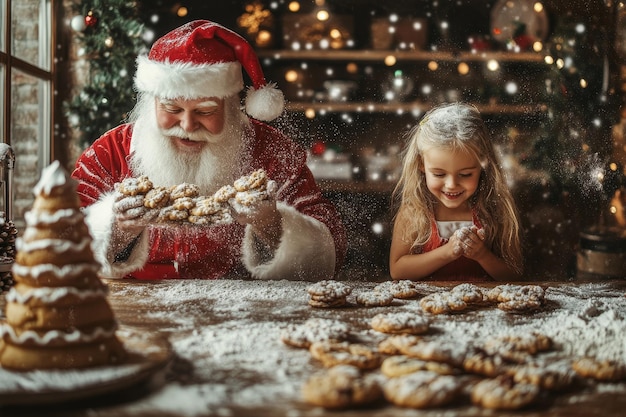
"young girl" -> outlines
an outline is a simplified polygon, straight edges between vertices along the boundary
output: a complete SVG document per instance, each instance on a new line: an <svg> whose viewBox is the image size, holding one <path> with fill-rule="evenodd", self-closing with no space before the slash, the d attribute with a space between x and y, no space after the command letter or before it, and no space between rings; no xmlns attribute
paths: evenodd
<svg viewBox="0 0 626 417"><path fill-rule="evenodd" d="M394 193L394 200L399 207L396 215L390 253L390 271L392 279L473 281L490 280L519 280L522 270L522 259L518 217L514 201L507 186L488 133L479 113L475 107L458 103L438 106L427 113L410 134L408 145L404 152L402 174Z"/></svg>

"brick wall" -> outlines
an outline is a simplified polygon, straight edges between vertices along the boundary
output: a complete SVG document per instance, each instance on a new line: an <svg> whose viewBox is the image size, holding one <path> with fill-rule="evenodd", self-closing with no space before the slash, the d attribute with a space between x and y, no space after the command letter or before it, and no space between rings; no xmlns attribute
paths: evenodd
<svg viewBox="0 0 626 417"><path fill-rule="evenodd" d="M42 116L41 94L43 90L42 81L32 76L13 68L10 87L11 91L11 136L10 141L16 157L13 175L13 205L12 216L18 229L23 225L24 212L32 205L33 200L32 189L37 182L39 169L38 165L40 149L39 143L43 126ZM38 64L40 54L39 45L39 22L40 0L22 0L12 3L12 10L14 55L21 59L33 64Z"/></svg>

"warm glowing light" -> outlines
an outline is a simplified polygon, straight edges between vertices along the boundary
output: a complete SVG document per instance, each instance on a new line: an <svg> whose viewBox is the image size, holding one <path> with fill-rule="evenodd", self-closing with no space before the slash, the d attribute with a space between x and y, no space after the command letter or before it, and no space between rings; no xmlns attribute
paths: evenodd
<svg viewBox="0 0 626 417"><path fill-rule="evenodd" d="M428 69L432 71L436 71L438 68L438 63L435 61L429 61L427 65Z"/></svg>
<svg viewBox="0 0 626 417"><path fill-rule="evenodd" d="M540 13L542 12L544 8L542 3L538 2L536 2L533 7L534 11L538 13Z"/></svg>
<svg viewBox="0 0 626 417"><path fill-rule="evenodd" d="M588 85L587 81L585 79L581 78L579 83L582 88L586 88Z"/></svg>
<svg viewBox="0 0 626 417"><path fill-rule="evenodd" d="M358 66L356 63L352 62L346 65L346 71L351 74L356 74L358 71Z"/></svg>
<svg viewBox="0 0 626 417"><path fill-rule="evenodd" d="M288 82L292 83L298 80L299 76L298 72L294 70L288 70L285 74L285 80Z"/></svg>
<svg viewBox="0 0 626 417"><path fill-rule="evenodd" d="M336 39L340 39L342 36L341 30L334 28L330 30L329 35L331 38Z"/></svg>
<svg viewBox="0 0 626 417"><path fill-rule="evenodd" d="M493 72L498 70L500 67L499 63L498 61L494 59L489 59L491 60L487 61L487 69Z"/></svg>
<svg viewBox="0 0 626 417"><path fill-rule="evenodd" d="M557 68L562 69L565 65L565 61L563 59L559 58L558 60L557 58L556 64Z"/></svg>
<svg viewBox="0 0 626 417"><path fill-rule="evenodd" d="M183 6L178 8L176 13L178 17L183 17L187 16L188 12L188 9L185 7Z"/></svg>
<svg viewBox="0 0 626 417"><path fill-rule="evenodd" d="M396 57L392 55L389 55L385 57L384 61L385 65L390 66L392 66L396 64Z"/></svg>
<svg viewBox="0 0 626 417"><path fill-rule="evenodd" d="M615 206L611 206L610 209L609 209L612 214L616 214L617 212L617 208Z"/></svg>
<svg viewBox="0 0 626 417"><path fill-rule="evenodd" d="M328 11L323 9L317 12L316 17L319 21L327 21L330 17L330 15Z"/></svg>
<svg viewBox="0 0 626 417"><path fill-rule="evenodd" d="M308 108L307 108L304 113L305 115L308 119L312 119L315 118L316 114L314 109Z"/></svg>
<svg viewBox="0 0 626 417"><path fill-rule="evenodd" d="M554 58L551 56L547 55L546 57L545 55L544 61L546 64L551 65L554 63Z"/></svg>
<svg viewBox="0 0 626 417"><path fill-rule="evenodd" d="M538 52L542 51L543 49L543 43L540 41L535 41L532 47L533 51Z"/></svg>
<svg viewBox="0 0 626 417"><path fill-rule="evenodd" d="M609 165L609 169L614 172L617 171L618 167L618 166L615 162L611 162Z"/></svg>
<svg viewBox="0 0 626 417"><path fill-rule="evenodd" d="M289 11L294 12L298 12L300 9L300 3L296 1L293 1L289 3L288 7Z"/></svg>
<svg viewBox="0 0 626 417"><path fill-rule="evenodd" d="M256 44L261 47L269 46L269 43L270 45L272 38L272 33L266 30L260 30L257 35L256 38Z"/></svg>
<svg viewBox="0 0 626 417"><path fill-rule="evenodd" d="M463 62L462 62L458 64L457 69L458 73L461 75L466 75L469 73L470 69L469 65L467 63Z"/></svg>

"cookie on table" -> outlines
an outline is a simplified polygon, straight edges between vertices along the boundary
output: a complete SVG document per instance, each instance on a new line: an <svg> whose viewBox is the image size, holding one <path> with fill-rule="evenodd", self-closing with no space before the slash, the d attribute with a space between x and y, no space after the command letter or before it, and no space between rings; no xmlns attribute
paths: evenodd
<svg viewBox="0 0 626 417"><path fill-rule="evenodd" d="M417 297L420 294L414 282L410 280L394 280L390 281L386 281L379 284L373 289L376 291L383 291L391 293L395 298L402 299L408 299Z"/></svg>
<svg viewBox="0 0 626 417"><path fill-rule="evenodd" d="M342 282L334 280L323 280L308 286L307 291L310 297L309 303L312 307L325 308L342 306L346 304L346 297L352 292L352 288L348 285Z"/></svg>
<svg viewBox="0 0 626 417"><path fill-rule="evenodd" d="M553 391L557 391L566 389L573 385L575 381L575 373L570 366L562 363L548 364L542 364L530 363L517 366L509 372L513 377L516 383L526 383L535 385L541 388Z"/></svg>
<svg viewBox="0 0 626 417"><path fill-rule="evenodd" d="M389 313L381 313L374 316L370 322L372 329L383 333L396 334L422 334L428 331L430 327L430 319L429 319L418 313L410 312L393 312Z"/></svg>
<svg viewBox="0 0 626 417"><path fill-rule="evenodd" d="M433 361L445 363L457 367L461 367L466 356L471 351L470 347L463 343L459 343L449 340L422 340L415 341L412 345L403 345L399 344L398 347L401 353L408 356L413 357L427 361Z"/></svg>
<svg viewBox="0 0 626 417"><path fill-rule="evenodd" d="M572 369L579 375L586 378L590 378L599 381L618 381L626 379L626 367L623 363L612 360L606 360L588 357L585 357L574 360L572 363Z"/></svg>
<svg viewBox="0 0 626 417"><path fill-rule="evenodd" d="M295 324L290 325L282 331L280 337L282 342L293 347L304 348L308 349L312 343L319 341L341 341L346 339L350 333L349 326L345 323L337 320L317 318L310 318L302 324L295 325Z"/></svg>
<svg viewBox="0 0 626 417"><path fill-rule="evenodd" d="M455 375L459 373L458 369L447 364L433 361L424 361L416 358L412 358L404 355L394 355L384 359L381 365L381 373L386 376L392 378L408 374L419 371L428 371L435 372L441 375Z"/></svg>
<svg viewBox="0 0 626 417"><path fill-rule="evenodd" d="M458 294L454 294L448 291L444 291L442 292L438 292L432 293L424 297L420 301L420 306L423 311L436 315L454 312L458 312L466 310L467 304Z"/></svg>
<svg viewBox="0 0 626 417"><path fill-rule="evenodd" d="M468 373L490 377L495 377L507 373L513 365L499 354L489 353L481 349L474 349L471 353L467 354L463 360L462 367Z"/></svg>
<svg viewBox="0 0 626 417"><path fill-rule="evenodd" d="M487 299L485 292L482 288L474 284L468 283L463 283L457 285L450 290L450 293L464 301L466 303L472 305L480 305L484 303Z"/></svg>
<svg viewBox="0 0 626 417"><path fill-rule="evenodd" d="M383 291L367 290L361 292L357 294L355 299L358 304L367 307L378 307L387 306L391 305L394 299L394 295L389 292Z"/></svg>
<svg viewBox="0 0 626 417"><path fill-rule="evenodd" d="M490 302L497 303L497 307L504 311L514 313L522 313L534 311L542 307L544 301L545 293L544 289L540 286L536 285L501 284L493 288L487 292L487 298Z"/></svg>
<svg viewBox="0 0 626 417"><path fill-rule="evenodd" d="M327 368L342 364L355 366L360 369L373 369L379 367L382 361L382 357L376 349L363 344L346 342L318 341L311 344L309 348L312 357L320 361Z"/></svg>
<svg viewBox="0 0 626 417"><path fill-rule="evenodd" d="M417 409L423 409L441 406L451 403L457 399L462 388L461 381L453 376L447 375L441 375L435 372L427 371L419 371L409 374L389 379L383 386L383 391L386 399L390 402L398 406Z"/></svg>
<svg viewBox="0 0 626 417"><path fill-rule="evenodd" d="M529 356L537 353L546 351L552 348L552 341L547 335L533 331L524 333L495 336L486 340L483 346L486 351L491 353L500 355L507 360L520 363L527 361Z"/></svg>
<svg viewBox="0 0 626 417"><path fill-rule="evenodd" d="M378 344L378 351L384 354L392 355L396 355L401 354L403 349L407 349L412 346L418 343L422 339L419 337L414 335L404 334L396 334L390 336L383 340Z"/></svg>
<svg viewBox="0 0 626 417"><path fill-rule="evenodd" d="M348 365L338 365L329 369L318 372L311 376L304 384L302 388L302 396L305 402L328 409L342 409L360 406L378 401L382 398L382 390L376 378L371 375L362 375L361 371L356 367Z"/></svg>
<svg viewBox="0 0 626 417"><path fill-rule="evenodd" d="M471 393L471 400L474 404L488 409L497 410L512 410L519 409L533 403L538 397L540 390L537 385L526 383L516 383L512 377L507 375L502 375L495 378L482 380L473 386Z"/></svg>

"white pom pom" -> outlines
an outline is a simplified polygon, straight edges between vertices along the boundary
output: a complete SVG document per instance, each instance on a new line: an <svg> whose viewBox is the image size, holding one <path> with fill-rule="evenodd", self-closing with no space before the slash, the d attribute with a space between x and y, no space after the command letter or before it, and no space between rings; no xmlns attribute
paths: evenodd
<svg viewBox="0 0 626 417"><path fill-rule="evenodd" d="M250 88L247 93L245 102L247 114L256 119L264 121L270 121L275 119L281 115L284 109L284 96L281 90L277 89L275 83L269 83L257 90Z"/></svg>

